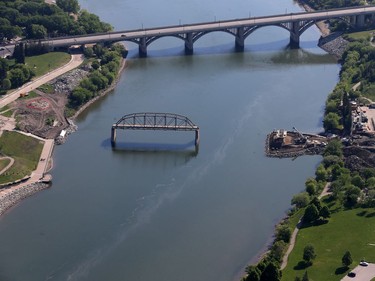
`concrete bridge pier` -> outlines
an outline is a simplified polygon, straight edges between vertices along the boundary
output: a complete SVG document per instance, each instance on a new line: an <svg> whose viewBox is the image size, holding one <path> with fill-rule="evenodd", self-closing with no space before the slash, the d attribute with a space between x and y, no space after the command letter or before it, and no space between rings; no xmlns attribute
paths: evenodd
<svg viewBox="0 0 375 281"><path fill-rule="evenodd" d="M365 15L361 14L361 15L356 16L355 23L356 21L356 27L360 27L358 28L364 27L365 23Z"/></svg>
<svg viewBox="0 0 375 281"><path fill-rule="evenodd" d="M235 47L236 51L240 52L244 51L244 27L238 27L236 31Z"/></svg>
<svg viewBox="0 0 375 281"><path fill-rule="evenodd" d="M146 39L147 38L144 37L140 38L139 47L139 56L143 58L146 57L147 57L147 48Z"/></svg>
<svg viewBox="0 0 375 281"><path fill-rule="evenodd" d="M290 33L290 47L293 48L299 48L300 38L299 26L299 22L297 20L296 22L292 22L292 27Z"/></svg>
<svg viewBox="0 0 375 281"><path fill-rule="evenodd" d="M195 146L199 146L200 138L200 136L199 129L195 131Z"/></svg>
<svg viewBox="0 0 375 281"><path fill-rule="evenodd" d="M192 33L186 33L185 38L186 38L185 41L185 54L188 55L192 55L193 53L193 37Z"/></svg>
<svg viewBox="0 0 375 281"><path fill-rule="evenodd" d="M116 140L116 129L117 128L113 127L111 129L111 142L112 146L115 146Z"/></svg>

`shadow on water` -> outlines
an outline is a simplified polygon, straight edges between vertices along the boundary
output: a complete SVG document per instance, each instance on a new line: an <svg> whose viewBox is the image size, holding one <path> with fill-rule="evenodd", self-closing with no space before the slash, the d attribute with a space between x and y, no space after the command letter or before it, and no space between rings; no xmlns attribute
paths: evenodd
<svg viewBox="0 0 375 281"><path fill-rule="evenodd" d="M293 49L289 46L289 40L284 39L272 42L257 44L251 44L251 42L245 43L245 47L244 51L239 53L251 53L283 51L290 50L290 52L280 52L271 60L275 63L285 63L292 62L296 63L295 59L302 59L302 62L307 63L336 63L332 56L326 53L319 54L308 52L309 49L314 49L318 46L316 40L310 41L305 41L301 42L301 48ZM235 49L234 42L212 46L202 47L204 46L194 47L194 56L213 55L233 53L238 54ZM168 57L185 56L183 45L169 48L154 50L151 47L147 52L147 57L159 58ZM128 58L133 59L138 59L138 48L129 50L129 54Z"/></svg>
<svg viewBox="0 0 375 281"><path fill-rule="evenodd" d="M186 143L181 144L167 143L153 143L131 142L118 142L113 146L111 143L110 137L102 142L101 146L105 148L111 148L113 152L120 153L153 153L174 154L189 155L192 157L197 157L199 150L199 146L195 145L195 141L191 141Z"/></svg>

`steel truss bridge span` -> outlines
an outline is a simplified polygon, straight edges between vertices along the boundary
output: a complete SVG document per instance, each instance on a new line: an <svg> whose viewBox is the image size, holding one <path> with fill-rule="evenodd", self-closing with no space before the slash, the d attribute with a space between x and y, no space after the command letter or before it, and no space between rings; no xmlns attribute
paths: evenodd
<svg viewBox="0 0 375 281"><path fill-rule="evenodd" d="M111 142L114 146L116 142L116 135L117 129L130 130L154 130L177 131L195 131L195 146L199 145L199 127L194 124L188 117L182 115L170 113L161 113L143 112L141 113L134 113L125 115L114 124L112 125L111 134Z"/></svg>

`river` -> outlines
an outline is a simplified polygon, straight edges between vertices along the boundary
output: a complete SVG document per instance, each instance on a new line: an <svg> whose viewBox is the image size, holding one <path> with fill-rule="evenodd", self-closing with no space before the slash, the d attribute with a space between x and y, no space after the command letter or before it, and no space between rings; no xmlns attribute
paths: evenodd
<svg viewBox="0 0 375 281"><path fill-rule="evenodd" d="M23 201L1 217L0 230L0 281L82 280L227 281L235 280L247 264L255 259L270 242L275 225L287 212L293 195L303 190L306 178L314 175L314 171L320 160L319 156L300 157L296 159L269 159L264 156L264 145L266 134L276 128L290 129L294 126L305 133L322 131L322 116L326 97L337 82L339 67L335 60L316 46L320 34L316 27L309 28L301 38L301 49L293 50L288 49L289 32L277 27L261 28L247 38L245 52L234 53L234 38L228 34L214 33L201 38L195 45L195 56L183 56L183 43L175 38L163 38L149 46L148 59L138 59L135 45L127 45L131 49L127 67L114 91L85 111L77 120L78 132L72 134L64 145L56 147L54 155L53 183L51 188ZM118 30L275 14L301 11L300 7L288 0L177 1L163 0L158 1L80 0L81 6L110 23ZM112 123L128 113L148 111L177 113L187 116L200 127L201 137L199 152L193 148L194 134L178 132L118 132L118 149L112 150L110 143L110 130Z"/></svg>

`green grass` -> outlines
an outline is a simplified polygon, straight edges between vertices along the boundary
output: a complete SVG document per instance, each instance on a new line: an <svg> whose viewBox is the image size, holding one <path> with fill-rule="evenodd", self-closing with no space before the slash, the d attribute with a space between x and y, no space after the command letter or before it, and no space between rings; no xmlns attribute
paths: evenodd
<svg viewBox="0 0 375 281"><path fill-rule="evenodd" d="M38 161L43 148L43 143L37 139L15 132L11 132L5 131L0 139L0 149L1 153L8 156L13 157L15 161L12 167L2 175L0 177L0 183L5 183L14 181L22 178L30 174L37 166Z"/></svg>
<svg viewBox="0 0 375 281"><path fill-rule="evenodd" d="M6 111L1 114L2 116L7 117L11 117L13 114L13 110L10 110L10 109Z"/></svg>
<svg viewBox="0 0 375 281"><path fill-rule="evenodd" d="M7 158L3 159L0 159L0 171L6 167L10 162L11 160Z"/></svg>
<svg viewBox="0 0 375 281"><path fill-rule="evenodd" d="M45 93L50 94L54 93L54 89L52 85L48 84L45 84L41 85L39 88L38 86L38 90L39 90Z"/></svg>
<svg viewBox="0 0 375 281"><path fill-rule="evenodd" d="M350 210L341 210L332 214L329 223L318 226L303 228L299 231L295 247L289 257L288 265L283 271L283 281L287 281L294 280L296 276L302 276L307 269L310 281L318 281L322 280L333 281L339 280L348 272L342 269L341 258L348 249L351 252L353 260L352 268L358 265L359 261L363 258L371 262L375 262L375 247L368 244L375 243L375 209L359 209ZM306 268L297 266L302 259L303 249L307 244L313 244L317 256L312 265Z"/></svg>
<svg viewBox="0 0 375 281"><path fill-rule="evenodd" d="M359 40L364 39L366 40L371 38L372 36L372 32L374 32L374 30L369 30L371 31L364 31L351 33L345 34L345 36L348 40L352 41L356 41Z"/></svg>
<svg viewBox="0 0 375 281"><path fill-rule="evenodd" d="M38 55L39 56L26 57L26 65L30 66L35 72L36 76L37 77L41 76L69 62L71 57L70 54L63 52L51 52L46 54Z"/></svg>
<svg viewBox="0 0 375 281"><path fill-rule="evenodd" d="M28 93L29 94L23 97L18 98L20 99L28 99L38 97L40 96L34 91L31 91Z"/></svg>

